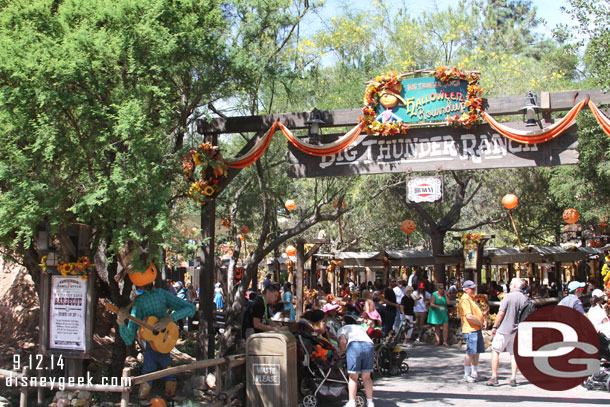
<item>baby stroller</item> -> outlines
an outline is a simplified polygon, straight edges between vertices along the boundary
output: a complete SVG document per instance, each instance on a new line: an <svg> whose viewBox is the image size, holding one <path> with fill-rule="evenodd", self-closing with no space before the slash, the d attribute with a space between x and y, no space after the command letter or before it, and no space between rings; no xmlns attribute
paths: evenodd
<svg viewBox="0 0 610 407"><path fill-rule="evenodd" d="M409 366L406 360L410 355L406 350L399 346L403 338L405 333L410 327L410 322L407 320L402 320L398 328L397 332L386 341L378 340L375 345L375 371L384 376L390 375L395 376L401 374L406 374L409 370Z"/></svg>
<svg viewBox="0 0 610 407"><path fill-rule="evenodd" d="M338 352L330 343L323 338L315 336L305 325L295 333L297 345L298 363L299 369L298 374L299 388L302 398L302 407L317 407L321 401L330 402L339 402L347 397L348 376L346 372L346 365L345 358L338 359L336 356ZM366 398L363 392L359 391L356 397L356 407L366 407Z"/></svg>
<svg viewBox="0 0 610 407"><path fill-rule="evenodd" d="M604 334L600 332L599 334L600 350L600 371L590 376L583 382L583 386L589 390L600 389L605 390L610 392L610 339Z"/></svg>

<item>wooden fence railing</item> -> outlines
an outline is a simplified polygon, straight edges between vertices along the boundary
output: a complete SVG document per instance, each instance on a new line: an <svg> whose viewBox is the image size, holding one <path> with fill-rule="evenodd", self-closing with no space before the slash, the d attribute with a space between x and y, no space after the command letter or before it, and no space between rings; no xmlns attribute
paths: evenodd
<svg viewBox="0 0 610 407"><path fill-rule="evenodd" d="M120 407L128 407L129 396L134 386L147 381L158 379L174 374L184 373L189 371L213 367L223 367L227 369L244 364L246 360L244 354L240 354L221 358L196 361L189 364L167 368L163 370L134 377L130 377L130 368L123 369L121 381L122 385L98 385L74 384L62 383L62 390L79 390L93 392L112 392L121 393L121 400ZM220 368L216 368L216 402L201 406L214 407L220 407L230 402L244 387L243 382L223 392L223 376ZM20 407L27 407L28 391L30 387L39 389L46 388L58 388L58 384L48 382L42 383L39 379L34 383L28 382L28 386L22 386L20 392ZM0 377L11 377L19 379L30 376L27 366L22 372L17 372L8 370L0 369ZM40 390L38 403L42 402ZM20 385L20 379L16 383Z"/></svg>

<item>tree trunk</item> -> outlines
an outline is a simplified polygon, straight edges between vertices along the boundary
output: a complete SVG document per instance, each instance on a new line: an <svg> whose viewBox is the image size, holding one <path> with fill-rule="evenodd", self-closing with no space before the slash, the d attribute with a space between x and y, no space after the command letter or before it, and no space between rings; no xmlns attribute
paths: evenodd
<svg viewBox="0 0 610 407"><path fill-rule="evenodd" d="M435 262L434 267L434 279L435 283L445 283L446 278L445 273L445 264L440 263L439 255L444 255L444 238L447 231L440 231L437 229L432 231L431 235L432 250Z"/></svg>
<svg viewBox="0 0 610 407"><path fill-rule="evenodd" d="M130 278L126 277L123 281L123 290L121 292L118 282L114 279L118 271L118 262L115 256L108 265L108 281L111 301L119 307L128 306L133 285ZM118 325L115 320L114 327L114 344L112 348L109 377L120 377L124 366L124 362L127 355L127 346L122 339L120 335Z"/></svg>
<svg viewBox="0 0 610 407"><path fill-rule="evenodd" d="M199 330L197 352L197 359L214 359L215 355L215 330L213 324L214 319L213 310L213 291L215 270L214 251L215 225L215 215L216 205L215 200L212 200L202 207L201 214L201 238L202 242L201 253L202 263L200 272L199 321Z"/></svg>

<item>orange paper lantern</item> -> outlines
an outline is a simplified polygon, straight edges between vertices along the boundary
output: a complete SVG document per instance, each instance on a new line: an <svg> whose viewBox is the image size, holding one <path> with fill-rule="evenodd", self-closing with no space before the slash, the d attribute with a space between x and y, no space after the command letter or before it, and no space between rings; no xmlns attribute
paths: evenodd
<svg viewBox="0 0 610 407"><path fill-rule="evenodd" d="M135 271L128 273L130 279L135 286L140 287L145 286L151 283L156 279L157 273L157 268L152 262L149 267L143 272Z"/></svg>
<svg viewBox="0 0 610 407"><path fill-rule="evenodd" d="M286 248L286 253L288 256L292 256L296 255L297 251L295 247L291 245Z"/></svg>
<svg viewBox="0 0 610 407"><path fill-rule="evenodd" d="M512 194L506 194L502 199L502 203L503 205L506 209L511 210L515 208L518 204L518 198L516 195Z"/></svg>
<svg viewBox="0 0 610 407"><path fill-rule="evenodd" d="M579 220L579 216L580 216L577 210L573 208L569 208L565 210L564 209L563 216L562 214L563 219L566 223L571 224L575 223Z"/></svg>
<svg viewBox="0 0 610 407"><path fill-rule="evenodd" d="M414 221L410 220L404 220L401 224L401 229L404 233L409 234L413 233L416 229L416 225Z"/></svg>
<svg viewBox="0 0 610 407"><path fill-rule="evenodd" d="M295 201L291 199L290 199L285 202L285 208L289 211L291 211L295 209L296 205Z"/></svg>
<svg viewBox="0 0 610 407"><path fill-rule="evenodd" d="M240 228L240 232L245 235L249 234L250 230L248 226L245 225Z"/></svg>

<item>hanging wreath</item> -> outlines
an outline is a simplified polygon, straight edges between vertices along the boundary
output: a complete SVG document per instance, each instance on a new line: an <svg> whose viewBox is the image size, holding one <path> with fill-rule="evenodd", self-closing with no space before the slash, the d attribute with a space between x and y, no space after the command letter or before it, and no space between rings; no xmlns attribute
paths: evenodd
<svg viewBox="0 0 610 407"><path fill-rule="evenodd" d="M190 151L188 155L182 160L183 172L190 187L186 194L201 204L206 204L217 197L220 191L220 182L222 178L227 176L227 167L217 146L212 146L210 142L205 142Z"/></svg>

